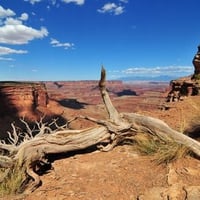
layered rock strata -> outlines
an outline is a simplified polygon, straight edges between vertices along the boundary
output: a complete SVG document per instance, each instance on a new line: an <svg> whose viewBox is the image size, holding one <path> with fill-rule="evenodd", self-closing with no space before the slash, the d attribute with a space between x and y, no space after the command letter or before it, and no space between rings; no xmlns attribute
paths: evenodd
<svg viewBox="0 0 200 200"><path fill-rule="evenodd" d="M33 82L0 82L0 116L11 115L17 115L20 113L24 113L30 111L34 111L38 106L45 107L47 106L48 102L48 95L46 89L45 84L40 82L36 83L37 82L31 83Z"/></svg>
<svg viewBox="0 0 200 200"><path fill-rule="evenodd" d="M170 83L170 92L169 92L167 97L167 101L170 102L176 101L183 100L184 97L194 95L200 95L200 44L198 47L198 50L194 57L192 62L194 66L194 74L190 76L181 78L176 80L172 80Z"/></svg>

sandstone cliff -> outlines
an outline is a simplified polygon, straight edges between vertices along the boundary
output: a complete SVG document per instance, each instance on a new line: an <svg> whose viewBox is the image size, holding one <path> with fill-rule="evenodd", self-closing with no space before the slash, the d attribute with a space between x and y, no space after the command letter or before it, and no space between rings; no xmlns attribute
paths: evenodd
<svg viewBox="0 0 200 200"><path fill-rule="evenodd" d="M178 101L183 99L183 97L194 95L200 95L200 46L198 46L198 50L193 59L192 62L194 66L194 74L191 75L187 77L180 78L176 80L172 80L170 83L171 89L168 95L167 100L169 102Z"/></svg>
<svg viewBox="0 0 200 200"><path fill-rule="evenodd" d="M26 115L26 113L30 114L30 112L34 112L37 108L39 106L46 107L48 102L48 95L46 89L45 84L41 83L23 82L0 82L0 103L1 101L0 108L0 116L3 117L9 114L10 115L14 115L19 116Z"/></svg>

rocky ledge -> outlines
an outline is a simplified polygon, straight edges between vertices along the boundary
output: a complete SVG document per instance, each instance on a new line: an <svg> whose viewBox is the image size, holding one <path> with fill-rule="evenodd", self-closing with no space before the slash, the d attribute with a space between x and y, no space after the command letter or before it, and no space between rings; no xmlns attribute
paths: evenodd
<svg viewBox="0 0 200 200"><path fill-rule="evenodd" d="M194 57L192 62L194 66L194 74L190 76L177 79L178 80L172 80L170 83L170 92L169 92L167 97L167 101L170 102L176 101L183 100L184 97L195 95L200 95L200 44L198 47L198 50Z"/></svg>

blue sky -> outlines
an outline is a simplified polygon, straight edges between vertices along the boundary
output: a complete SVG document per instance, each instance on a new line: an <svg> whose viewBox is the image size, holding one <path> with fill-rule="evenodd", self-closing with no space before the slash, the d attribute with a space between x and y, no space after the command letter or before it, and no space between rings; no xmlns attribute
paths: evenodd
<svg viewBox="0 0 200 200"><path fill-rule="evenodd" d="M192 59L197 50L200 40L199 12L200 4L200 0L0 0L0 81L11 80L52 81L57 80L93 80L99 79L100 70L102 64L106 68L108 79L117 79L121 77L128 77L150 79L159 76L179 77L193 73Z"/></svg>

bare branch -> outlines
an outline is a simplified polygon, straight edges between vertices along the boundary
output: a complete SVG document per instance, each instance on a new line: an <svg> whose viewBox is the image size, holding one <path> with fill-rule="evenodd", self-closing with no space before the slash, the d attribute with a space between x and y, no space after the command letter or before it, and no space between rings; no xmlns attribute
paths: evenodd
<svg viewBox="0 0 200 200"><path fill-rule="evenodd" d="M44 123L42 120L42 118L39 122L35 122L37 126L38 129L36 130L37 132L35 137L39 137L45 134L50 133L52 132L51 128L47 126L47 123Z"/></svg>
<svg viewBox="0 0 200 200"><path fill-rule="evenodd" d="M5 141L1 141L0 144L0 151L3 155L4 153L2 152L6 151L10 156L13 152L17 151L17 146L10 144L6 144Z"/></svg>
<svg viewBox="0 0 200 200"><path fill-rule="evenodd" d="M48 125L50 126L54 125L56 128L56 130L64 130L68 128L68 123L66 123L63 125L58 125L57 122L59 120L57 117L56 119L52 119L54 120Z"/></svg>
<svg viewBox="0 0 200 200"><path fill-rule="evenodd" d="M17 144L19 141L19 137L16 129L17 129L14 124L15 123L11 123L12 131L12 133L8 131L9 132L7 132L9 137L8 138L9 142L14 145L18 145Z"/></svg>
<svg viewBox="0 0 200 200"><path fill-rule="evenodd" d="M20 121L25 125L26 129L25 139L27 139L28 140L33 138L33 131L25 120L21 118Z"/></svg>

